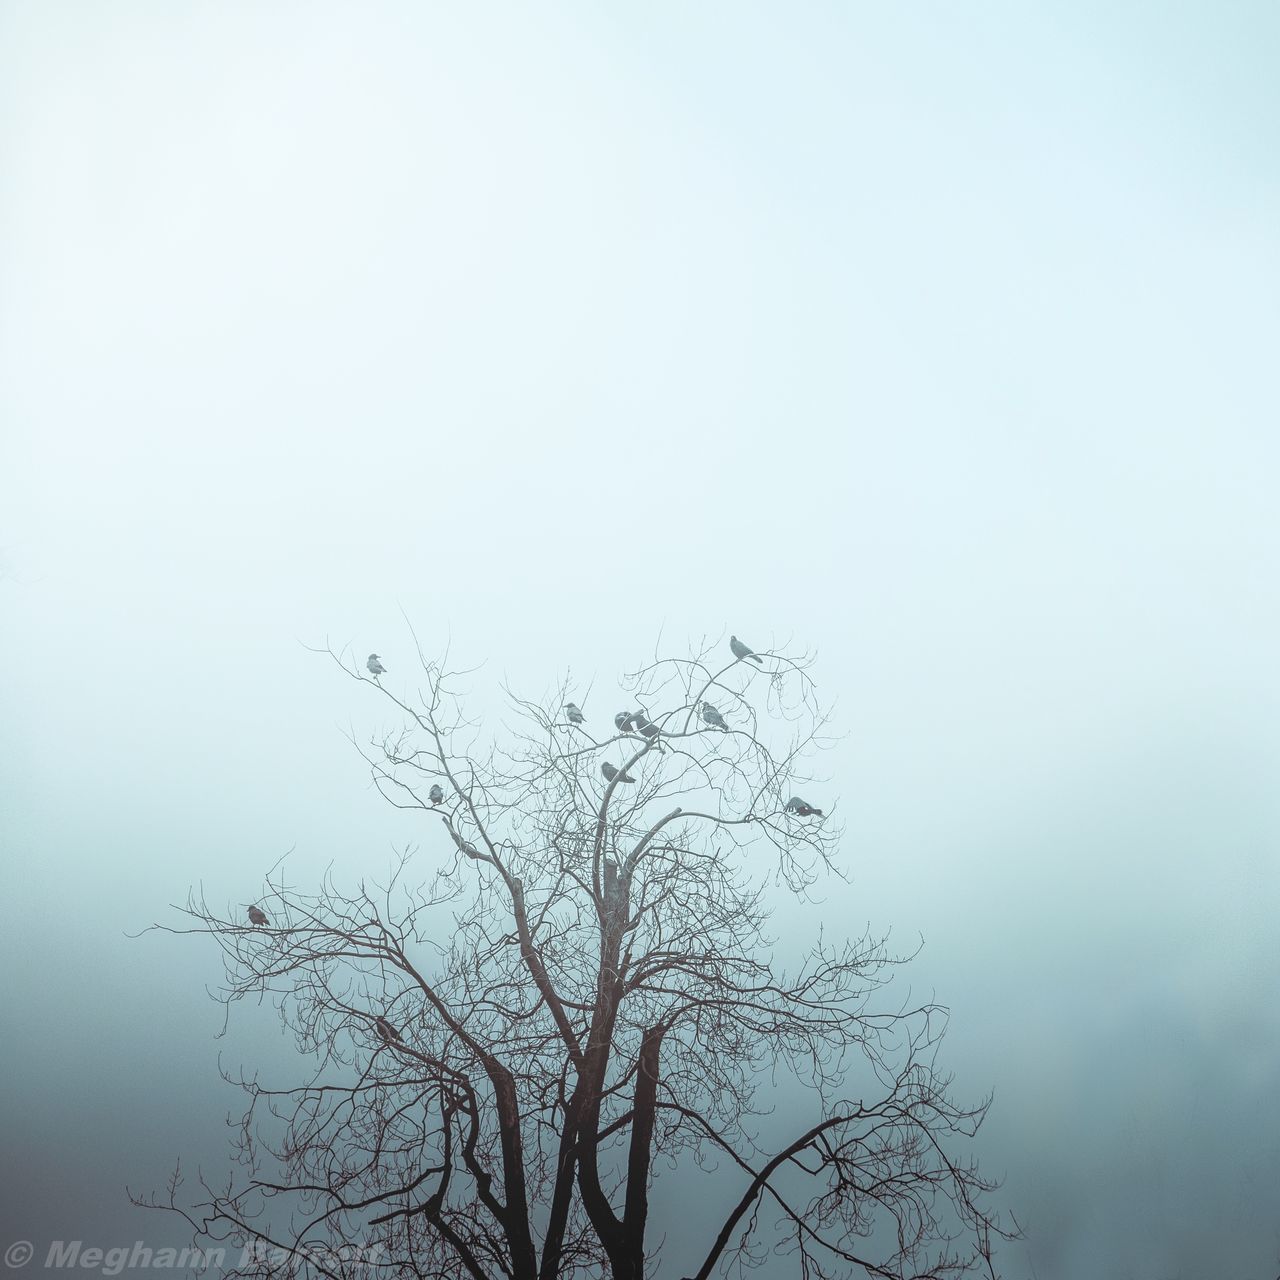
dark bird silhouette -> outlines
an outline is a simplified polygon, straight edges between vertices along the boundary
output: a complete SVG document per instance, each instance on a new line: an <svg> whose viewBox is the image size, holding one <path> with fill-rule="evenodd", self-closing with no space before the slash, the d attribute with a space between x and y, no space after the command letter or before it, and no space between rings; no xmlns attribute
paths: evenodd
<svg viewBox="0 0 1280 1280"><path fill-rule="evenodd" d="M643 712L637 711L632 718L638 732L645 737L651 739L658 737L661 731L658 726L652 723Z"/></svg>
<svg viewBox="0 0 1280 1280"><path fill-rule="evenodd" d="M582 712L574 702L570 701L564 705L564 710L568 719L571 724L578 725L582 724L585 718Z"/></svg>
<svg viewBox="0 0 1280 1280"><path fill-rule="evenodd" d="M428 793L429 798L433 806L439 805L444 800L444 792L440 785L437 783L432 785Z"/></svg>
<svg viewBox="0 0 1280 1280"><path fill-rule="evenodd" d="M399 1030L382 1015L378 1015L374 1021L375 1028L379 1037L385 1042L389 1044L397 1042L403 1043L403 1038Z"/></svg>
<svg viewBox="0 0 1280 1280"><path fill-rule="evenodd" d="M708 702L702 702L701 707L701 717L704 722L723 731L728 729L727 723L717 708Z"/></svg>
<svg viewBox="0 0 1280 1280"><path fill-rule="evenodd" d="M601 770L605 778L611 782L616 778L623 783L634 783L635 779L627 773L619 770L609 762L603 762L601 765Z"/></svg>
<svg viewBox="0 0 1280 1280"><path fill-rule="evenodd" d="M250 905L247 912L250 922L255 926L261 927L265 926L269 923L269 919L265 912L255 905Z"/></svg>
<svg viewBox="0 0 1280 1280"><path fill-rule="evenodd" d="M367 668L376 678L387 671L376 653L371 653L366 661Z"/></svg>
<svg viewBox="0 0 1280 1280"><path fill-rule="evenodd" d="M800 817L817 816L824 816L823 810L812 805L798 797L794 796L786 802L785 810Z"/></svg>
<svg viewBox="0 0 1280 1280"><path fill-rule="evenodd" d="M737 659L741 660L749 658L762 666L762 659L748 646L735 636L731 635L730 640L730 648Z"/></svg>

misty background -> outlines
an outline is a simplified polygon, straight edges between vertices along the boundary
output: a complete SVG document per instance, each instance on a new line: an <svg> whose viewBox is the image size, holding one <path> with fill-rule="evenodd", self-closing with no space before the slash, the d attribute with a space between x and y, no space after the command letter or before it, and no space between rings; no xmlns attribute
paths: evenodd
<svg viewBox="0 0 1280 1280"><path fill-rule="evenodd" d="M216 1179L229 1165L225 1116L241 1104L217 1068L297 1072L272 1010L243 1007L222 1040L214 946L137 932L201 882L212 904L247 904L285 850L294 884L377 875L408 841L429 865L437 832L380 801L343 733L373 734L386 714L303 643L379 651L395 689L413 663L406 616L432 652L448 642L495 726L501 681L538 696L569 668L599 719L613 714L618 674L703 634L817 649L819 685L846 734L828 760L849 873L811 914L782 903L779 930L890 928L903 950L926 943L898 989L934 994L954 1011L946 1055L960 1099L996 1094L978 1149L1028 1236L1000 1255L1008 1277L1269 1280L1280 1271L1280 866L1276 337L1280 294L1280 10L1268 3L979 5L0 3L0 784L3 1127L0 1240L183 1243L180 1225L130 1208L123 1189L158 1190L176 1158ZM704 1230L670 1195L653 1213L674 1250Z"/></svg>

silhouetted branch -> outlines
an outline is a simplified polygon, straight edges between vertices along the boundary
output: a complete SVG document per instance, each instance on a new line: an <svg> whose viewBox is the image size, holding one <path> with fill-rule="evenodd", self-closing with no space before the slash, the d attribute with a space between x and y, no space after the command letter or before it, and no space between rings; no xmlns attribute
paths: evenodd
<svg viewBox="0 0 1280 1280"><path fill-rule="evenodd" d="M424 850L405 850L385 883L339 888L330 874L310 893L291 887L277 864L255 902L266 922L212 906L196 891L164 931L210 937L223 955L222 1003L270 999L311 1068L303 1082L276 1089L239 1077L248 1104L235 1134L240 1175L197 1206L180 1207L176 1180L156 1206L182 1212L199 1236L239 1231L278 1242L293 1267L345 1278L383 1268L400 1276L641 1279L658 1265L645 1233L654 1163L726 1157L736 1199L723 1222L712 1226L696 1280L781 1250L805 1279L863 1273L898 1280L992 1270L991 1239L1006 1233L983 1205L992 1185L949 1151L975 1131L986 1109L956 1107L933 1063L946 1019L937 1005L883 1011L870 1005L899 962L878 938L814 939L793 971L778 965L765 929L779 889L803 899L818 876L838 873L836 807L811 771L828 740L807 657L762 651L760 666L702 645L687 657L660 656L625 679L626 708L598 709L565 681L542 701L508 695L517 721L490 734L462 712L461 673L423 656L414 688L392 661L374 677L349 653L322 651L393 713L398 727L357 748L388 803L422 814ZM799 1133L771 1153L760 1150L761 1083L781 1074L799 1082L814 1113ZM371 1240L386 1262L312 1261L309 1247ZM799 792L821 796L821 811L787 802ZM269 1275L256 1259L235 1274ZM779 1212L773 1227L760 1221L766 1203Z"/></svg>

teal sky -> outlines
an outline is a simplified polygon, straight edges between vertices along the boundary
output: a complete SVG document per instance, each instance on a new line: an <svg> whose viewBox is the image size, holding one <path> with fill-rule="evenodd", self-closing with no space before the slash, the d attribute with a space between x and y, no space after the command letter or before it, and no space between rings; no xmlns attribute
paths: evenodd
<svg viewBox="0 0 1280 1280"><path fill-rule="evenodd" d="M478 705L496 714L501 679L536 694L568 667L603 690L654 646L711 633L818 649L818 677L847 734L830 761L852 883L830 886L819 914L927 941L911 980L954 1008L949 1060L967 1097L997 1089L983 1152L1029 1236L1005 1258L1016 1279L1269 1280L1280 1270L1280 894L1277 336L1280 307L1280 8L1272 4L657 5L14 3L0 3L0 756L5 1048L3 1239L81 1237L103 1245L161 1234L125 1204L122 1185L156 1186L178 1153L215 1171L226 1162L217 1060L290 1062L269 1015L219 1042L212 951L127 937L202 880L214 900L250 901L266 867L292 846L297 877L375 872L418 828L379 804L341 732L382 722L298 642L376 648L397 677L411 656L401 608L426 639L479 663Z"/></svg>

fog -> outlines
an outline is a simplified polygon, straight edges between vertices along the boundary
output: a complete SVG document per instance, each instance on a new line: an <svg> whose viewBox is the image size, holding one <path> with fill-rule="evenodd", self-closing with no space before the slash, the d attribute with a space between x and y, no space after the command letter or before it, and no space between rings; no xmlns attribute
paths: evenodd
<svg viewBox="0 0 1280 1280"><path fill-rule="evenodd" d="M215 1177L228 1166L224 1065L288 1071L291 1051L269 1009L243 1009L222 1041L214 948L140 931L200 882L213 903L253 901L265 870L289 849L293 882L377 873L423 826L381 802L344 734L375 732L387 717L304 645L349 643L407 681L412 637L474 666L477 703L496 724L502 682L536 695L570 669L598 704L655 646L723 635L817 650L816 677L844 735L827 762L845 831L846 882L825 885L815 916L781 903L781 931L870 925L923 952L902 978L954 1011L945 1058L963 1098L996 1092L980 1153L1027 1236L1000 1255L1008 1277L1269 1280L1280 1270L1280 862L1276 375L1280 11L1268 4L700 5L167 4L0 5L0 593L5 1116L0 1240L181 1241L176 1225L130 1207L124 1189L158 1189L176 1158ZM697 1229L668 1197L657 1230L678 1241Z"/></svg>

